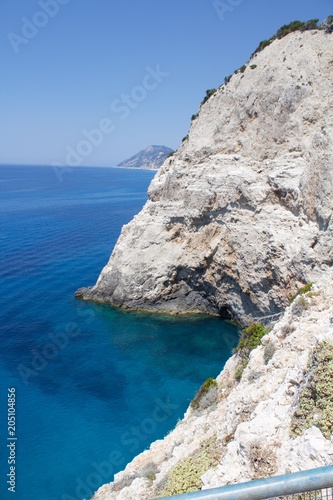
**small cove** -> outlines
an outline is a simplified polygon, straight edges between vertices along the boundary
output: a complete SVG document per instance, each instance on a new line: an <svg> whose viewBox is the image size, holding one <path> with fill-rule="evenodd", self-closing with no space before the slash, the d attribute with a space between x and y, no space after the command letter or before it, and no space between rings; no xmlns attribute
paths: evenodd
<svg viewBox="0 0 333 500"><path fill-rule="evenodd" d="M17 395L17 500L63 500L88 498L101 484L112 481L113 474L123 469L130 460L153 441L164 437L182 417L195 393L206 378L218 375L238 341L238 330L234 325L217 318L203 316L173 317L151 314L123 312L104 305L82 302L73 297L77 287L93 284L109 257L122 227L140 210L146 199L146 190L154 173L148 171L99 168L76 168L59 182L52 167L0 166L0 206L2 259L0 263L2 324L0 340L1 345L2 413L1 421L5 422L6 387L15 387ZM12 498L3 480L0 486L0 498ZM8 470L7 457L1 453L1 470Z"/></svg>

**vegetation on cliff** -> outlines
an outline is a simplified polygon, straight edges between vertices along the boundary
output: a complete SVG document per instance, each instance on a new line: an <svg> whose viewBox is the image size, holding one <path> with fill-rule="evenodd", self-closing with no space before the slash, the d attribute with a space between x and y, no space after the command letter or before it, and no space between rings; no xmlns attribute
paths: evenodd
<svg viewBox="0 0 333 500"><path fill-rule="evenodd" d="M217 391L217 385L218 387L217 381L210 377L203 383L199 390L190 404L191 408L195 410L210 404L216 397Z"/></svg>
<svg viewBox="0 0 333 500"><path fill-rule="evenodd" d="M280 39L295 31L301 31L301 32L318 29L321 29L328 33L331 33L333 29L333 16L329 16L322 24L318 25L319 19L312 19L308 21L304 22L296 20L279 28L275 35L270 38L266 40L261 41L259 45L253 53L252 57L259 52L269 45L276 39Z"/></svg>
<svg viewBox="0 0 333 500"><path fill-rule="evenodd" d="M235 376L236 380L240 380L242 376L243 372L247 365L251 351L260 345L262 337L268 333L262 324L258 323L253 323L243 330L238 344L235 350L239 357L240 362L237 368Z"/></svg>
<svg viewBox="0 0 333 500"><path fill-rule="evenodd" d="M333 341L325 341L318 344L313 353L308 367L308 371L304 378L305 382L299 401L298 406L294 414L291 429L292 436L300 435L307 429L314 425L318 427L326 438L330 440L333 429L333 388L332 384L333 376Z"/></svg>
<svg viewBox="0 0 333 500"><path fill-rule="evenodd" d="M190 457L179 462L169 473L163 488L160 492L161 497L193 492L202 489L202 485L201 476L209 469L217 465L221 454L221 450L216 442L216 436L202 442L198 451Z"/></svg>

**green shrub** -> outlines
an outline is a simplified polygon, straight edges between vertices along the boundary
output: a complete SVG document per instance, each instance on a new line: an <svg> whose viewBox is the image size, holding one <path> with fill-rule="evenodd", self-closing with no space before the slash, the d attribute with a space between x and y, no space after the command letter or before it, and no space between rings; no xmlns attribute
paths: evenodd
<svg viewBox="0 0 333 500"><path fill-rule="evenodd" d="M294 21L286 25L284 25L277 31L276 36L276 37L280 39L292 32L299 31L304 31L318 29L318 23L319 19L311 19L311 20L304 22L297 20Z"/></svg>
<svg viewBox="0 0 333 500"><path fill-rule="evenodd" d="M256 68L258 66L256 64L252 64L250 67L252 70Z"/></svg>
<svg viewBox="0 0 333 500"><path fill-rule="evenodd" d="M318 26L317 26L319 19L311 19L311 20L304 22L302 22L298 20L292 22L286 25L283 25L278 31L277 30L276 37L280 39L292 32L299 31L304 31L318 29Z"/></svg>
<svg viewBox="0 0 333 500"><path fill-rule="evenodd" d="M156 478L156 473L152 471L147 473L146 478L150 483L154 482Z"/></svg>
<svg viewBox="0 0 333 500"><path fill-rule="evenodd" d="M280 39L291 33L299 30L304 31L308 30L319 29L317 25L319 19L313 19L306 22L302 22L298 20L292 22L286 25L284 25L269 39L261 41L259 45L253 53L251 57L252 57L257 53L261 51L266 47L274 40L277 38ZM333 29L333 15L328 17L321 26L321 28L328 32L330 32L326 30ZM329 20L330 17L332 17L332 20Z"/></svg>
<svg viewBox="0 0 333 500"><path fill-rule="evenodd" d="M182 142L184 142L188 139L188 135L187 134L184 138L183 136Z"/></svg>
<svg viewBox="0 0 333 500"><path fill-rule="evenodd" d="M286 25L284 25L277 31L276 36L276 37L280 39L292 32L300 30L304 28L305 23L298 20L296 20Z"/></svg>
<svg viewBox="0 0 333 500"><path fill-rule="evenodd" d="M231 79L232 75L228 75L230 76L226 76L224 79L224 84L227 85Z"/></svg>
<svg viewBox="0 0 333 500"><path fill-rule="evenodd" d="M306 384L301 393L298 407L294 413L291 428L291 432L293 436L300 435L307 429L314 425L318 427L326 438L330 440L333 430L333 387L332 383L333 377L333 341L323 341L315 349L308 367L308 376L305 376Z"/></svg>
<svg viewBox="0 0 333 500"><path fill-rule="evenodd" d="M216 89L214 88L212 89L210 89L206 90L206 94L202 101L200 105L200 107L206 102L207 102L210 97L216 92Z"/></svg>
<svg viewBox="0 0 333 500"><path fill-rule="evenodd" d="M304 286L299 288L295 294L290 298L290 303L292 303L294 301L297 296L306 294L307 293L311 290L311 288L314 283L312 282L305 284Z"/></svg>
<svg viewBox="0 0 333 500"><path fill-rule="evenodd" d="M206 399L207 394L213 389L217 388L218 384L216 380L210 377L204 382L197 393L192 401L191 400L190 406L194 409L198 409L201 405L204 399Z"/></svg>
<svg viewBox="0 0 333 500"><path fill-rule="evenodd" d="M320 28L325 30L326 33L332 33L333 31L333 15L329 15L320 26Z"/></svg>
<svg viewBox="0 0 333 500"><path fill-rule="evenodd" d="M300 296L297 301L296 300L293 304L292 311L293 316L300 316L304 311L308 309L308 304L304 296Z"/></svg>
<svg viewBox="0 0 333 500"><path fill-rule="evenodd" d="M304 23L303 28L302 26L302 31L304 31L318 29L318 23L319 19L313 19Z"/></svg>
<svg viewBox="0 0 333 500"><path fill-rule="evenodd" d="M239 341L235 351L240 358L240 362L237 367L235 373L235 378L238 382L241 380L243 373L248 363L250 353L254 349L261 344L262 337L268 333L262 324L258 323L254 323L249 326L243 330Z"/></svg>
<svg viewBox="0 0 333 500"><path fill-rule="evenodd" d="M270 39L261 41L256 49L253 53L251 57L257 53L261 51L265 48L270 45L273 39L273 38Z"/></svg>
<svg viewBox="0 0 333 500"><path fill-rule="evenodd" d="M194 113L191 117L191 121L195 120L199 115L197 112L195 115Z"/></svg>
<svg viewBox="0 0 333 500"><path fill-rule="evenodd" d="M237 368L235 374L235 379L238 381L240 381L242 377L244 371L248 363L249 362L244 362L237 366Z"/></svg>
<svg viewBox="0 0 333 500"><path fill-rule="evenodd" d="M270 360L273 356L276 350L276 349L275 345L273 341L269 340L265 346L264 349L264 363L267 365Z"/></svg>
<svg viewBox="0 0 333 500"><path fill-rule="evenodd" d="M241 67L239 70L241 73L244 73L246 69L246 65L245 64L242 66Z"/></svg>
<svg viewBox="0 0 333 500"><path fill-rule="evenodd" d="M170 471L166 482L159 496L168 496L182 494L197 491L202 489L201 476L209 469L217 465L220 457L220 449L216 442L216 436L202 442L200 450L188 458L177 463Z"/></svg>
<svg viewBox="0 0 333 500"><path fill-rule="evenodd" d="M295 331L295 327L289 324L287 324L282 327L280 331L283 338L290 334L294 331Z"/></svg>
<svg viewBox="0 0 333 500"><path fill-rule="evenodd" d="M259 371L257 371L251 370L249 373L247 378L249 382L252 382L257 380L262 376L263 372Z"/></svg>
<svg viewBox="0 0 333 500"><path fill-rule="evenodd" d="M240 356L240 357L244 359L248 359L251 351L261 344L262 337L268 333L262 324L258 323L253 323L243 330L238 344L235 350Z"/></svg>
<svg viewBox="0 0 333 500"><path fill-rule="evenodd" d="M139 471L138 476L139 477L145 477L148 481L152 483L156 478L156 474L160 471L157 468L155 463L153 462L149 462Z"/></svg>

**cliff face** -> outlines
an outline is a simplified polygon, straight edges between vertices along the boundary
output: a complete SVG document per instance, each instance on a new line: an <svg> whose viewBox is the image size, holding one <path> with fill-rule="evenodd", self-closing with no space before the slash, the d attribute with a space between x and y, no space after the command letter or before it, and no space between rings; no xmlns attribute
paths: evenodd
<svg viewBox="0 0 333 500"><path fill-rule="evenodd" d="M109 262L103 270L95 286L77 291L77 295L87 299L97 300L132 309L142 309L174 313L205 312L234 317L244 324L252 317L261 317L281 311L287 304L290 296L302 283L313 281L333 260L332 239L333 177L333 37L322 30L291 33L281 40L276 40L249 61L244 72L239 71L201 107L199 115L192 123L189 136L172 158L166 160L150 185L149 200L143 209L123 230Z"/></svg>
<svg viewBox="0 0 333 500"><path fill-rule="evenodd" d="M99 489L93 499L143 500L202 488L206 488L333 464L333 407L331 403L333 367L333 219L333 35L321 31L295 32L274 42L256 55L203 105L192 124L189 136L172 158L166 161L149 187L149 200L141 212L123 230L109 262L94 287L78 290L78 296L128 308L172 312L206 312L236 317L242 324L283 310L281 318L262 339L262 344L251 352L245 365L239 353L231 357L203 404L189 408L184 418L165 439L154 443L116 476L114 482ZM300 285L311 281L316 282L311 291L289 304L289 298Z"/></svg>

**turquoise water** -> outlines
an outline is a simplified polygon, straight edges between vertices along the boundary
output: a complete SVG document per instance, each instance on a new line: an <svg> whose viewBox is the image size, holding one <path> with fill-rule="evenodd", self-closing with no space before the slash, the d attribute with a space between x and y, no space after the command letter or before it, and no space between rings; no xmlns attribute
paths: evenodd
<svg viewBox="0 0 333 500"><path fill-rule="evenodd" d="M183 415L190 401L204 380L219 373L237 342L238 335L235 327L219 319L206 317L178 319L162 316L123 312L106 306L83 302L74 298L74 292L79 287L93 284L107 261L121 229L144 204L148 185L153 175L150 171L97 168L76 168L66 173L60 183L52 168L39 167L1 166L0 171L0 210L1 232L0 288L1 322L0 345L1 358L0 365L1 392L0 396L1 452L0 499L14 498L18 500L59 500L88 499L101 484L112 481L114 473L122 469L135 455L166 434ZM9 492L6 475L9 471L7 439L7 388L15 388L16 398L15 460L16 494Z"/></svg>

